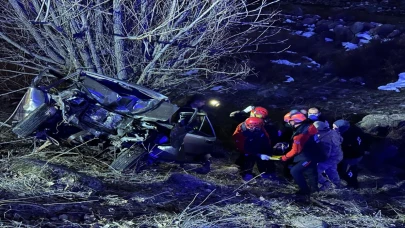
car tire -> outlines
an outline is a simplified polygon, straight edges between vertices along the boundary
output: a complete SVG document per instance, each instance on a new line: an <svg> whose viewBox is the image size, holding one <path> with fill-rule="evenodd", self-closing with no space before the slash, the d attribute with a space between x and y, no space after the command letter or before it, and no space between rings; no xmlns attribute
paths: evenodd
<svg viewBox="0 0 405 228"><path fill-rule="evenodd" d="M14 133L20 137L26 137L33 133L34 131L38 129L39 126L45 122L52 116L55 114L56 110L55 108L45 103L41 105L15 126L12 130Z"/></svg>
<svg viewBox="0 0 405 228"><path fill-rule="evenodd" d="M148 153L146 150L140 147L135 147L134 149L130 150L126 150L119 154L119 156L114 160L110 166L113 169L121 172L129 169L134 168L136 172L139 172L141 168L145 166L147 162L145 158L147 157Z"/></svg>

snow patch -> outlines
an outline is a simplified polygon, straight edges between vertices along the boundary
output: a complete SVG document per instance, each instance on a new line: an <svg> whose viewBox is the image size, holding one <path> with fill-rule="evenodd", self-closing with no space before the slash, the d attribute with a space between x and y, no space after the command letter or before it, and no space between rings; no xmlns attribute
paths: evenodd
<svg viewBox="0 0 405 228"><path fill-rule="evenodd" d="M382 25L381 23L371 22L370 23L371 25L375 27L378 27Z"/></svg>
<svg viewBox="0 0 405 228"><path fill-rule="evenodd" d="M271 60L272 63L283 65L294 66L299 66L302 64L300 63L293 63L287 60L283 60L279 59L280 60Z"/></svg>
<svg viewBox="0 0 405 228"><path fill-rule="evenodd" d="M334 40L330 38L325 37L324 40L325 38L325 42L333 42Z"/></svg>
<svg viewBox="0 0 405 228"><path fill-rule="evenodd" d="M359 42L361 46L362 45L365 44L370 43L370 40L362 39L361 38Z"/></svg>
<svg viewBox="0 0 405 228"><path fill-rule="evenodd" d="M314 33L316 32L308 31L310 32L305 32L300 35L306 37L308 38L316 34Z"/></svg>
<svg viewBox="0 0 405 228"><path fill-rule="evenodd" d="M301 57L307 60L311 62L310 63L314 65L315 65L318 69L321 65L315 61L311 58L306 56L303 56ZM311 68L310 66L309 68Z"/></svg>
<svg viewBox="0 0 405 228"><path fill-rule="evenodd" d="M295 23L295 22L289 19L287 19L283 22L286 23Z"/></svg>
<svg viewBox="0 0 405 228"><path fill-rule="evenodd" d="M399 77L398 81L391 83L386 84L388 85L380 86L377 88L380 90L388 90L393 91L400 92L399 88L401 88L405 87L405 72L399 74Z"/></svg>
<svg viewBox="0 0 405 228"><path fill-rule="evenodd" d="M357 37L361 39L370 40L372 39L372 37L369 32L364 32L362 33L357 33L356 36Z"/></svg>
<svg viewBox="0 0 405 228"><path fill-rule="evenodd" d="M291 34L296 35L297 35L309 38L310 37L316 34L315 32L309 31L305 32L300 30L298 31L296 31Z"/></svg>
<svg viewBox="0 0 405 228"><path fill-rule="evenodd" d="M358 33L357 32L356 37L360 38L359 44L360 44L361 47L364 44L370 43L370 42L373 38L371 34L369 33L371 32L361 32L363 33Z"/></svg>
<svg viewBox="0 0 405 228"><path fill-rule="evenodd" d="M287 51L289 50L285 51L286 53L293 54L297 54L297 52L291 51Z"/></svg>
<svg viewBox="0 0 405 228"><path fill-rule="evenodd" d="M291 83L289 82L294 82L294 79L289 75L285 75L286 79L287 77L286 81L283 82Z"/></svg>
<svg viewBox="0 0 405 228"><path fill-rule="evenodd" d="M216 91L217 91L223 88L223 86L216 86L214 87L213 87L209 90Z"/></svg>
<svg viewBox="0 0 405 228"><path fill-rule="evenodd" d="M350 42L342 42L342 46L345 47L346 51L348 51L353 50L358 48L358 45Z"/></svg>

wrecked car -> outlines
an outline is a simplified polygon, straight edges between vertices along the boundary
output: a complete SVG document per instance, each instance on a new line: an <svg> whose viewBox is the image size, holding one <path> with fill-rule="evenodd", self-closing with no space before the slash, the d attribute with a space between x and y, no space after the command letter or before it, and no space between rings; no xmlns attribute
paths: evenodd
<svg viewBox="0 0 405 228"><path fill-rule="evenodd" d="M72 146L79 146L94 139L110 145L119 151L118 156L114 157L110 167L116 170L122 171L133 168L137 170L146 165L159 161L166 161L184 163L209 163L209 159L216 137L215 132L207 115L195 109L186 110L178 113L179 107L171 103L166 96L144 87L95 73L86 71L82 71L64 76L52 70L46 70L36 76L18 105L13 117L13 132L20 137L27 137L31 136L58 145L63 143ZM193 126L190 131L183 127L179 127L173 119L186 120L186 127ZM174 130L185 134L171 134ZM172 142L182 141L178 146ZM173 135L179 135L178 138L173 139Z"/></svg>

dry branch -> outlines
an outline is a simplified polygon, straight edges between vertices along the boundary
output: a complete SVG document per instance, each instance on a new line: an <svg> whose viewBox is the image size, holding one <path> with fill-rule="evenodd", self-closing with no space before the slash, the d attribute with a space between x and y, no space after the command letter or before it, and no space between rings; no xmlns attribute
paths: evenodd
<svg viewBox="0 0 405 228"><path fill-rule="evenodd" d="M13 72L6 69L1 73L15 79L22 75L28 76L39 69L52 68L66 74L83 69L134 82L167 92L180 92L204 90L220 85L225 88L251 73L246 54L256 52L257 45L273 43L268 39L279 31L272 25L276 20L277 13L269 8L275 2L257 1L212 0L208 1L195 0L145 1L120 0L108 1L98 0L76 1L24 0L8 0L1 5L0 42L4 42L1 49L0 63L16 66L17 70Z"/></svg>

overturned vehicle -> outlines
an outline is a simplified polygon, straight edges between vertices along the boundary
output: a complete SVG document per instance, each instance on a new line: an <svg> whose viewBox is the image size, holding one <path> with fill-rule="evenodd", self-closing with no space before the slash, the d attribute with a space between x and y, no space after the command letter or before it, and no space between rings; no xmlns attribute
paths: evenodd
<svg viewBox="0 0 405 228"><path fill-rule="evenodd" d="M184 109L170 103L166 96L141 86L132 84L91 72L82 71L63 76L51 70L46 70L34 78L28 90L18 105L13 117L13 132L20 137L33 136L37 139L46 140L55 144L67 144L71 146L78 146L94 140L109 145L120 152L112 158L111 168L121 171L132 169L138 171L148 165L161 161L184 163L201 163L204 170L209 170L210 156L216 137L210 121L205 113L201 113L196 109ZM49 80L50 75L55 80Z"/></svg>

